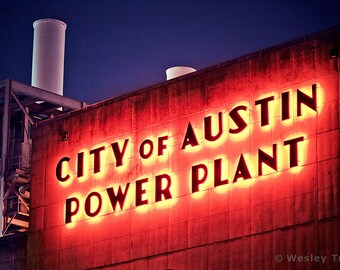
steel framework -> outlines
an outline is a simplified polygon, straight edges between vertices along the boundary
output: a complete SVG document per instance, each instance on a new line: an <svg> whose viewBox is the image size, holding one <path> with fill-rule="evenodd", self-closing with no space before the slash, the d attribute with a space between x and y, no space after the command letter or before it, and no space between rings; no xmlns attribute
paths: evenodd
<svg viewBox="0 0 340 270"><path fill-rule="evenodd" d="M0 122L2 131L1 137L0 188L1 209L0 214L0 237L17 232L26 231L28 226L30 187L30 174L31 152L32 143L31 138L31 128L40 122L85 106L86 104L48 91L30 86L11 80L5 80L0 82L0 112L2 119Z"/></svg>

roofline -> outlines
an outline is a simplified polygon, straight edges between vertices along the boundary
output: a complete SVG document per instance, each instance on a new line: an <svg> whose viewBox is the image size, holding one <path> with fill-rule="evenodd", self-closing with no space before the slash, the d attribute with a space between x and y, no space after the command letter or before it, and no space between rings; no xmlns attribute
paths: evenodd
<svg viewBox="0 0 340 270"><path fill-rule="evenodd" d="M55 121L72 115L77 114L83 111L90 110L134 96L145 92L154 89L163 87L167 85L172 84L176 82L197 76L203 73L207 73L218 68L230 66L230 65L252 58L275 51L279 49L286 48L305 41L309 41L327 34L340 31L340 25L324 30L303 36L287 42L272 46L268 48L251 53L211 66L170 80L166 80L162 82L133 91L116 97L112 97L86 106L82 108L74 110L58 116L52 119L47 119L39 122L36 126L39 126L47 124L51 121Z"/></svg>

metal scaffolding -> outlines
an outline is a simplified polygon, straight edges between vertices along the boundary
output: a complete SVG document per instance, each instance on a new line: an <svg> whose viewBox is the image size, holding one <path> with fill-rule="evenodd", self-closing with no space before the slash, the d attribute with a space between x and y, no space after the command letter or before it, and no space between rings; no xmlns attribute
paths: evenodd
<svg viewBox="0 0 340 270"><path fill-rule="evenodd" d="M31 132L31 127L40 122L85 106L86 104L45 90L22 84L12 80L5 80L0 82L0 110L2 121L0 121L2 131L1 138L0 189L1 206L0 217L1 224L0 233L0 237L10 234L27 230L28 226L30 187L31 149L32 149Z"/></svg>

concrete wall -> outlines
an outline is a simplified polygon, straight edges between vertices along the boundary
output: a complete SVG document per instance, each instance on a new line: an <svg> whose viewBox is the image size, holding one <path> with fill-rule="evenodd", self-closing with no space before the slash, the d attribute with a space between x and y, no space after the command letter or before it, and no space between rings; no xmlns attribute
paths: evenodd
<svg viewBox="0 0 340 270"><path fill-rule="evenodd" d="M317 268L322 264L315 262L288 262L287 255L316 256L328 256L324 265L325 269L336 269L340 262L333 262L332 254L340 254L340 213L339 170L340 166L339 93L339 56L330 60L330 50L340 46L340 31L335 31L315 36L249 56L119 98L106 101L39 126L34 130L29 243L29 269L251 269L274 269ZM202 134L204 118L210 115L215 122L220 111L223 116L223 136L215 142L207 142ZM271 154L273 144L278 144L278 171L271 169L260 177L257 168L258 148ZM151 158L144 160L139 154L139 147L146 138L156 142L163 136L168 136L167 147L163 155L157 156L157 146ZM155 203L154 194L155 176L165 173L171 177L171 199ZM114 214L105 189L125 186L130 185L123 209ZM317 88L317 107L316 112L302 104L304 111L302 117L297 117L297 88L310 96L313 83ZM248 106L244 118L247 122L247 129L237 134L230 134L229 128L236 128L230 119L230 111L240 105ZM84 213L84 200L93 191L99 192L103 200L103 206L97 217L91 218ZM206 184L200 185L200 191L193 194L191 184L193 165L204 164L209 168ZM299 146L298 166L289 168L289 147L282 142L302 135L305 139ZM274 95L269 112L271 123L261 127L259 107L254 101ZM147 191L143 198L148 198L148 204L136 207L135 199L136 181L148 177ZM80 209L69 224L65 224L66 200L72 197L79 198ZM214 187L213 161L220 158L223 165L222 177L229 179L230 184ZM245 180L241 176L236 183L231 183L242 153L252 178ZM111 147L111 143L118 142L121 150L126 138L128 142L124 166L118 166ZM181 149L189 121L197 137L199 146ZM290 91L290 120L282 121L281 94ZM103 146L105 150L101 152L100 173L94 173L93 155L88 152ZM61 183L56 177L57 165L64 156L70 158L70 162L62 162L62 178L69 174L71 178ZM84 153L85 176L77 177L77 153ZM62 135L68 131L68 140L62 141Z"/></svg>
<svg viewBox="0 0 340 270"><path fill-rule="evenodd" d="M23 269L27 269L27 243L28 237L27 233L23 233L19 234L13 235L0 238L0 269L6 270Z"/></svg>

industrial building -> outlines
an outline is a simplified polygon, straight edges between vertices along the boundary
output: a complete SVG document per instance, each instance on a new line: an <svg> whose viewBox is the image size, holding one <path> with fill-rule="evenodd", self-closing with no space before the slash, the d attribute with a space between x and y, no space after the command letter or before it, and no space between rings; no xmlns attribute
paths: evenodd
<svg viewBox="0 0 340 270"><path fill-rule="evenodd" d="M336 28L309 36L198 71L184 67L170 68L167 81L135 92L89 105L63 97L60 90L44 91L55 87L39 85L28 86L9 80L3 82L2 121L2 189L4 201L3 235L8 234L0 240L0 269L247 269L337 269L340 265L340 118L339 64L340 29ZM19 167L8 158L11 152L20 154L25 147L33 150L22 164L30 164L26 167Z"/></svg>

